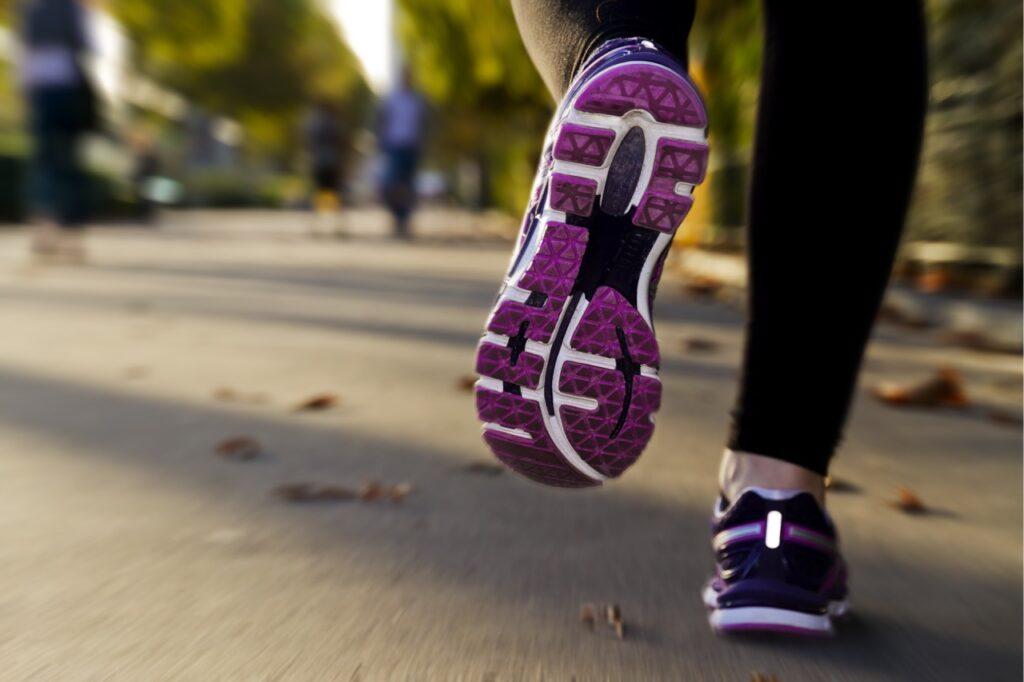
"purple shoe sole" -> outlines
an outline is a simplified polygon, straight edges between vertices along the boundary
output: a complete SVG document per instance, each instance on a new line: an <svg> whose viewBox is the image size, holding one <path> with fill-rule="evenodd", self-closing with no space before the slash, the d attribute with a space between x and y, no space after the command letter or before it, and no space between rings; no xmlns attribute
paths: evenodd
<svg viewBox="0 0 1024 682"><path fill-rule="evenodd" d="M551 132L542 170L513 269L501 290L478 349L476 400L485 440L502 463L536 482L563 487L587 487L618 476L639 457L654 430L652 416L660 405L659 353L650 318L651 297L670 241L691 206L693 187L703 180L707 164L706 117L698 92L685 76L665 66L645 61L626 61L590 75L565 106Z"/></svg>

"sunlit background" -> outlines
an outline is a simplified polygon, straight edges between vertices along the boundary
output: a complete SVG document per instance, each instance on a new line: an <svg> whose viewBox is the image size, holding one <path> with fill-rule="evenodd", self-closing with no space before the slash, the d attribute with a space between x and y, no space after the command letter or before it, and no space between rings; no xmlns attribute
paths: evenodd
<svg viewBox="0 0 1024 682"><path fill-rule="evenodd" d="M127 141L140 134L155 140L165 173L185 185L179 204L288 206L300 203L304 194L301 147L295 138L299 119L312 100L333 100L346 124L346 184L357 201L369 200L373 164L372 115L376 98L388 92L406 63L436 112L428 156L421 171L442 182L446 199L475 208L494 206L514 216L530 184L535 156L552 105L521 46L508 5L500 0L400 0L396 2L184 0L167 12L133 0L98 0L88 4L96 52L93 69L104 93L109 135L91 146L90 160L101 181L101 213L131 211L118 187L125 182ZM1020 4L1009 0L930 0L929 5L932 89L928 136L908 241L947 242L971 247L974 260L998 260L1020 255L1021 115ZM743 200L760 55L759 2L746 2L701 4L692 42L694 75L707 92L713 122L712 174L689 230L690 239L733 246L742 242ZM0 35L0 150L5 178L0 214L9 221L27 213L18 188L27 143L13 65L17 55L11 0L0 3L5 28Z"/></svg>

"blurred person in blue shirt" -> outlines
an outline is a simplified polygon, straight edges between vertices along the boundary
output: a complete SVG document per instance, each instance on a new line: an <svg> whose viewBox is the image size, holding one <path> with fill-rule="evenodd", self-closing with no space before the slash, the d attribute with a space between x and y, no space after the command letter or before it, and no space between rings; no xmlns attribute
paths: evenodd
<svg viewBox="0 0 1024 682"><path fill-rule="evenodd" d="M415 178L426 128L427 108L425 99L413 88L409 72L404 70L399 86L383 102L378 112L377 131L378 142L384 158L384 165L381 178L381 198L393 215L396 235L400 238L409 238L409 219L415 206Z"/></svg>
<svg viewBox="0 0 1024 682"><path fill-rule="evenodd" d="M21 28L23 47L20 74L29 110L29 126L33 141L33 197L44 220L36 226L32 249L38 254L49 255L59 254L78 260L84 256L80 232L87 215L86 177L78 158L78 149L82 134L97 127L97 111L94 91L82 63L90 48L85 21L85 8L75 0L28 0L21 7Z"/></svg>

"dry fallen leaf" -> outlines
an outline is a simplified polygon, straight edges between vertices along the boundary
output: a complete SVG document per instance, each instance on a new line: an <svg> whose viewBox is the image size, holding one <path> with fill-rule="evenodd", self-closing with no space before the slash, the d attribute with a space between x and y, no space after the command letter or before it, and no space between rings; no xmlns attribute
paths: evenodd
<svg viewBox="0 0 1024 682"><path fill-rule="evenodd" d="M413 491L413 486L408 483L400 483L395 485L386 487L384 492L388 500L395 503L400 503Z"/></svg>
<svg viewBox="0 0 1024 682"><path fill-rule="evenodd" d="M295 408L296 411L319 411L331 408L338 404L339 400L338 395L328 393L314 395L299 403Z"/></svg>
<svg viewBox="0 0 1024 682"><path fill-rule="evenodd" d="M278 486L273 489L274 494L286 501L296 503L346 501L354 499L356 495L352 490L337 486L320 486L308 483L292 483Z"/></svg>
<svg viewBox="0 0 1024 682"><path fill-rule="evenodd" d="M218 455L226 459L238 461L248 461L256 458L262 453L262 447L258 441L248 436L236 436L224 440L217 444L215 451Z"/></svg>
<svg viewBox="0 0 1024 682"><path fill-rule="evenodd" d="M382 497L384 490L380 483L376 481L366 481L361 487L358 494L361 501L374 501Z"/></svg>
<svg viewBox="0 0 1024 682"><path fill-rule="evenodd" d="M916 279L915 283L919 291L930 293L938 293L950 288L952 281L951 273L946 268L932 268L919 274Z"/></svg>
<svg viewBox="0 0 1024 682"><path fill-rule="evenodd" d="M489 476L494 476L501 475L506 470L501 465L489 462L472 462L463 466L462 470L467 473Z"/></svg>
<svg viewBox="0 0 1024 682"><path fill-rule="evenodd" d="M718 348L718 343L713 340L701 337L685 337L682 341L683 351L696 353L711 352Z"/></svg>
<svg viewBox="0 0 1024 682"><path fill-rule="evenodd" d="M581 606L580 613L580 621L589 629L593 630L596 624L596 609L594 605L589 603L586 603Z"/></svg>
<svg viewBox="0 0 1024 682"><path fill-rule="evenodd" d="M478 378L474 375L464 375L459 377L456 383L456 389L463 391L472 391Z"/></svg>
<svg viewBox="0 0 1024 682"><path fill-rule="evenodd" d="M233 389L226 387L219 387L213 391L213 397L218 400L226 402L232 402L237 398L237 394Z"/></svg>
<svg viewBox="0 0 1024 682"><path fill-rule="evenodd" d="M131 366L124 369L123 373L124 379L136 379L144 377L149 373L149 368L142 366Z"/></svg>
<svg viewBox="0 0 1024 682"><path fill-rule="evenodd" d="M895 508L909 514L920 514L926 512L927 508L918 495L909 489L904 487L898 487L896 490L896 499L890 504Z"/></svg>
<svg viewBox="0 0 1024 682"><path fill-rule="evenodd" d="M855 493L860 491L860 487L844 479L840 479L831 475L828 475L825 480L825 487L827 491L835 493Z"/></svg>
<svg viewBox="0 0 1024 682"><path fill-rule="evenodd" d="M266 394L262 393L243 393L229 387L219 387L213 391L213 398L222 402L245 403L256 405L257 404L265 404L268 399Z"/></svg>
<svg viewBox="0 0 1024 682"><path fill-rule="evenodd" d="M969 403L960 374L952 368L941 368L929 379L913 384L902 384L883 383L871 390L877 399L888 404L898 406L949 407L964 407Z"/></svg>

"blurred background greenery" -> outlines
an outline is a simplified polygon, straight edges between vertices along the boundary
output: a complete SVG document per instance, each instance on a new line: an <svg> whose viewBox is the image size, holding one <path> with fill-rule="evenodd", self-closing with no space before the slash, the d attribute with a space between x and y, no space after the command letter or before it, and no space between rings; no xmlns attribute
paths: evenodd
<svg viewBox="0 0 1024 682"><path fill-rule="evenodd" d="M349 183L354 188L372 186L374 155L372 114L378 95L345 39L330 5L314 0L113 0L89 3L121 44L118 68L124 73L110 108L106 152L95 154L113 197L128 164L116 162L117 150L137 147L140 140L156 147L164 172L182 181L189 204L282 206L299 205L307 192L300 132L301 118L313 102L330 101L343 119ZM1021 249L1022 11L1017 0L928 0L931 56L931 108L921 174L909 227L909 239ZM507 0L395 0L392 50L406 65L432 105L432 133L425 168L445 180L444 200L474 208L495 208L518 215L529 189L540 144L553 104L522 47ZM712 124L712 170L692 222L701 242L741 245L744 199L760 65L760 3L756 0L700 3L691 43L693 74L707 94ZM13 219L25 214L19 203L27 145L15 74L15 0L0 0L0 218Z"/></svg>

